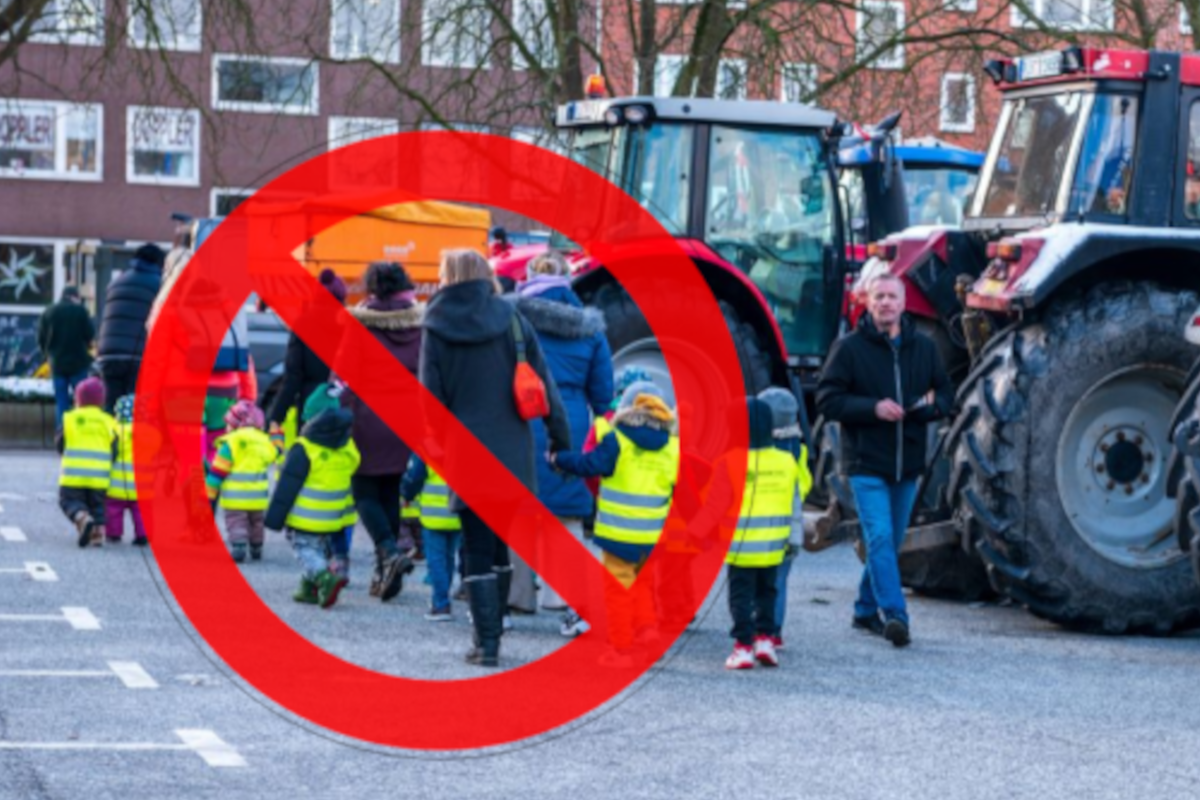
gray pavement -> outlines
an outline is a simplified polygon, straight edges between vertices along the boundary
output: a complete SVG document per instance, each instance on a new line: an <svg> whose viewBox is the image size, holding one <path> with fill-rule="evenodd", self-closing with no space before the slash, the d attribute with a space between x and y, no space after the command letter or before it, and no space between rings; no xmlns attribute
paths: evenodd
<svg viewBox="0 0 1200 800"><path fill-rule="evenodd" d="M1097 639L1063 632L1015 608L912 600L915 645L901 652L847 627L859 565L848 548L800 558L793 572L784 667L729 675L721 666L729 647L724 596L716 589L697 629L678 644L663 666L606 708L559 735L473 757L431 756L367 746L315 729L248 689L178 621L149 553L125 545L81 552L55 501L56 459L50 454L0 453L0 799L67 798L262 798L419 796L433 798L726 798L1192 798L1200 793L1200 637ZM322 613L290 603L297 572L283 537L269 538L265 560L243 571L264 599L296 630L345 659L393 674L452 679L476 674L459 662L469 634L465 620L435 626L422 620L429 589L412 580L396 603L384 606L366 596L366 535L355 540L354 584L334 612ZM561 645L554 614L519 619L517 633L505 638L505 663L516 666ZM100 630L77 630L63 618L62 608L87 608ZM47 564L58 580L39 580L19 571L28 561ZM87 627L87 615L72 611L76 625Z"/></svg>

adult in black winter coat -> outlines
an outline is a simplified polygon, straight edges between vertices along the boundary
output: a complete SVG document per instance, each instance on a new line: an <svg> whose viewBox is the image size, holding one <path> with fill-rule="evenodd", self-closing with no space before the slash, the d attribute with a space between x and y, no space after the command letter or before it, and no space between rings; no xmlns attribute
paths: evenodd
<svg viewBox="0 0 1200 800"><path fill-rule="evenodd" d="M286 350L283 382L267 413L267 421L273 428L281 427L291 409L296 409L298 416L306 400L319 385L328 381L331 370L299 336L293 332L289 336ZM326 269L319 276L319 281L340 304L344 304L346 296L346 285L332 270Z"/></svg>
<svg viewBox="0 0 1200 800"><path fill-rule="evenodd" d="M63 289L59 302L47 308L40 319L37 336L38 346L48 359L54 387L56 404L56 427L61 428L63 415L70 409L75 387L87 378L91 359L89 348L95 337L93 322L86 308L82 305L78 289L72 285Z"/></svg>
<svg viewBox="0 0 1200 800"><path fill-rule="evenodd" d="M130 267L118 275L107 288L98 342L98 363L106 388L107 410L111 411L117 399L134 391L147 336L146 323L162 282L162 271L165 253L154 244L145 244L137 250Z"/></svg>
<svg viewBox="0 0 1200 800"><path fill-rule="evenodd" d="M904 313L905 288L900 278L885 274L868 283L868 311L854 332L833 346L817 388L817 409L827 419L841 423L844 461L862 527L867 556L853 622L855 627L884 635L896 647L909 643L909 621L900 581L898 555L917 496L918 480L925 467L928 424L953 411L953 390L933 341L918 332Z"/></svg>
<svg viewBox="0 0 1200 800"><path fill-rule="evenodd" d="M531 425L518 414L512 389L518 354L513 329L514 316L522 332L528 362L546 385L551 412L545 421L552 451L570 448L570 433L566 414L532 326L517 313L513 305L501 299L489 265L479 254L469 250L452 250L443 255L440 278L442 287L427 306L420 364L420 382L524 485L536 493L536 455ZM450 488L450 509L460 514L465 538L467 584L476 644L467 656L468 663L497 666L502 620L502 598L507 598L511 572L506 544Z"/></svg>

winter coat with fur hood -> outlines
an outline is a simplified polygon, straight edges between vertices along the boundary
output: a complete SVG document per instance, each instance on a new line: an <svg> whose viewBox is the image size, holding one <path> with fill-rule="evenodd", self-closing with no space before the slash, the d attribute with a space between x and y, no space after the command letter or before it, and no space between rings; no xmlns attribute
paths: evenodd
<svg viewBox="0 0 1200 800"><path fill-rule="evenodd" d="M535 330L548 367L558 387L568 419L572 442L581 444L587 437L592 415L603 415L613 400L613 366L602 313L598 309L584 308L574 292L566 288L556 288L535 297L516 297L516 307ZM591 515L594 501L583 480L557 472L543 459L537 459L538 497L548 510L559 517L585 517ZM548 450L546 430L540 419L533 422L536 454Z"/></svg>
<svg viewBox="0 0 1200 800"><path fill-rule="evenodd" d="M364 326L388 351L403 369L407 370L415 377L419 371L424 307L409 300L394 297L387 299L371 298L348 310L351 316ZM412 451L368 406L350 390L343 397L343 405L354 413L353 438L362 458L358 474L367 476L404 475Z"/></svg>

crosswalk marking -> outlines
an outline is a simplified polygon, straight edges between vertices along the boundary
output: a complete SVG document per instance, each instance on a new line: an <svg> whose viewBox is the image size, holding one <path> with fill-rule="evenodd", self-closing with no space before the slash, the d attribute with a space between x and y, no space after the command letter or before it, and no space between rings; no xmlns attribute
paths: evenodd
<svg viewBox="0 0 1200 800"><path fill-rule="evenodd" d="M0 622L67 622L75 630L88 631L101 630L100 621L86 607L63 607L60 614L0 614Z"/></svg>
<svg viewBox="0 0 1200 800"><path fill-rule="evenodd" d="M0 528L0 539L10 542L23 542L27 541L27 537L21 529L17 527L8 526L4 526ZM0 506L0 511L3 511L2 506Z"/></svg>
<svg viewBox="0 0 1200 800"><path fill-rule="evenodd" d="M200 729L179 729L174 732L183 744L146 742L87 742L81 741L59 742L29 742L0 740L0 750L85 751L142 752L165 751L191 751L201 757L212 768L238 768L247 766L246 762L236 749L224 741L212 731Z"/></svg>
<svg viewBox="0 0 1200 800"><path fill-rule="evenodd" d="M43 562L25 562L24 566L20 568L0 568L0 574L13 574L26 575L37 581L47 582L58 581L58 576L49 565Z"/></svg>

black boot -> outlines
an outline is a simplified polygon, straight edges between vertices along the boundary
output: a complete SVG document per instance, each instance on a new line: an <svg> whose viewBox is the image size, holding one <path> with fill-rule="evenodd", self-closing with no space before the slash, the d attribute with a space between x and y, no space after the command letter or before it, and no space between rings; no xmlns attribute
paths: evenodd
<svg viewBox="0 0 1200 800"><path fill-rule="evenodd" d="M501 633L511 626L509 606L509 599L514 568L510 565L502 567L494 567L493 569L498 581L499 589L501 624ZM510 623L505 626L505 622Z"/></svg>
<svg viewBox="0 0 1200 800"><path fill-rule="evenodd" d="M499 587L500 582L495 575L470 576L466 580L473 627L473 646L466 656L466 663L489 667L498 667L502 608Z"/></svg>

